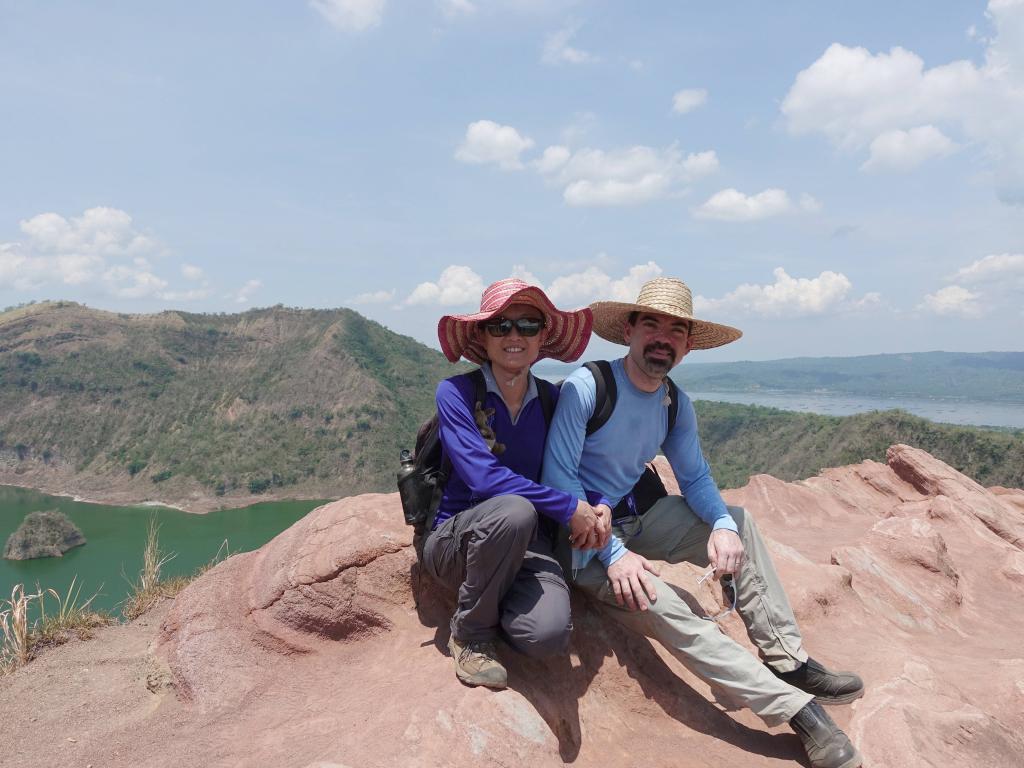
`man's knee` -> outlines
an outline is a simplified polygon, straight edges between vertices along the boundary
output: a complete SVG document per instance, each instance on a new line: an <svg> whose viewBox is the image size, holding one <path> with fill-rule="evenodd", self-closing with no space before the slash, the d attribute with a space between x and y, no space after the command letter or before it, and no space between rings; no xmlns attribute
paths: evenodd
<svg viewBox="0 0 1024 768"><path fill-rule="evenodd" d="M742 536L748 521L750 522L751 526L755 526L753 518L743 507L733 506L728 506L727 511L736 523L739 534Z"/></svg>

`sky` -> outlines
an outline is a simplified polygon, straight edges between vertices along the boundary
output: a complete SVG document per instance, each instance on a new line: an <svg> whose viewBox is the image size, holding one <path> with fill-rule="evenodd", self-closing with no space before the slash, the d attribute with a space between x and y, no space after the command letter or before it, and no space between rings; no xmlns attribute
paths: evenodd
<svg viewBox="0 0 1024 768"><path fill-rule="evenodd" d="M485 284L513 275L543 286L558 306L573 309L596 300L634 301L643 282L657 275L679 277L693 289L697 317L742 328L742 340L698 355L705 362L928 351L1020 350L1024 318L1024 0L888 0L884 2L595 2L560 0L299 0L262 3L0 2L0 307L61 298L118 312L236 312L263 306L348 307L437 349L436 324L442 314L474 311ZM622 351L597 339L584 358L607 357Z"/></svg>

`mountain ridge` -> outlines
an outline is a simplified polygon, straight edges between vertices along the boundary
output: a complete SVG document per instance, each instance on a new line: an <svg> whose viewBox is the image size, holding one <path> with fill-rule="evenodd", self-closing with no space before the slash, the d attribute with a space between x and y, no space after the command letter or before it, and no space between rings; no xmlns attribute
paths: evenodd
<svg viewBox="0 0 1024 768"><path fill-rule="evenodd" d="M156 498L189 508L208 508L278 496L320 498L391 488L395 458L433 408L433 383L466 367L450 365L441 355L350 310L256 309L237 314L197 314L169 311L153 315L127 315L95 310L69 302L49 302L0 313L0 481L48 490L55 486L88 498L138 500Z"/></svg>
<svg viewBox="0 0 1024 768"><path fill-rule="evenodd" d="M0 312L0 482L112 504L157 502L196 512L275 499L321 499L393 489L398 452L412 445L417 428L433 411L437 381L471 368L468 364L451 365L440 353L347 309L260 308L234 314L199 314L172 310L148 315L113 313L69 302L47 302ZM897 412L840 418L697 402L702 446L722 487L740 487L753 473L768 472L787 480L811 475L826 466L881 458L888 443L909 442L920 446L985 484L1023 485L1024 443L1020 434L943 426Z"/></svg>

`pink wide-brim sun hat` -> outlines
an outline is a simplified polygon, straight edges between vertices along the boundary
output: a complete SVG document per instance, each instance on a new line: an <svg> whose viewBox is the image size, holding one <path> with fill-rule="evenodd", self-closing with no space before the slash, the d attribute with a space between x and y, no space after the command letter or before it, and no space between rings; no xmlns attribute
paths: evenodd
<svg viewBox="0 0 1024 768"><path fill-rule="evenodd" d="M590 338L594 318L589 308L567 311L557 309L541 288L529 284L518 278L508 278L494 283L483 291L479 312L465 315L444 315L438 323L438 336L441 348L448 360L455 363L462 357L479 365L487 360L486 351L477 333L477 323L498 315L512 304L526 304L538 308L545 317L547 336L541 347L538 359L550 358L564 362L573 362L581 356Z"/></svg>

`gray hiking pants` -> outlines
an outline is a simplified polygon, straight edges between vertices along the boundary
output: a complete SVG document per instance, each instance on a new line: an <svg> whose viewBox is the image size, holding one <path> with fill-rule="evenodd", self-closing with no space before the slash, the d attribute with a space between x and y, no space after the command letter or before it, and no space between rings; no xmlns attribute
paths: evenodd
<svg viewBox="0 0 1024 768"><path fill-rule="evenodd" d="M618 606L603 565L595 558L575 575L575 584L601 602L613 618L629 628L661 642L682 664L702 679L729 691L772 727L786 722L813 698L777 678L748 651L720 631L716 623L694 613L674 588L654 575L646 574L656 586L657 598L646 611L634 611ZM737 609L749 636L764 660L780 672L795 670L807 657L793 612L763 540L752 517L740 507L727 508L737 524L745 552L745 561L736 579ZM657 501L637 522L615 530L629 550L647 558L671 563L688 562L708 568L707 545L711 530L678 495L670 495ZM678 585L689 592L697 588L695 583Z"/></svg>
<svg viewBox="0 0 1024 768"><path fill-rule="evenodd" d="M499 632L511 647L529 656L540 657L564 653L567 649L572 628L568 588L559 565L552 555L552 543L538 529L538 515L531 503L519 496L507 495L492 498L445 521L429 534L424 545L423 558L428 574L458 594L456 610L451 620L451 632L462 643L495 639Z"/></svg>

